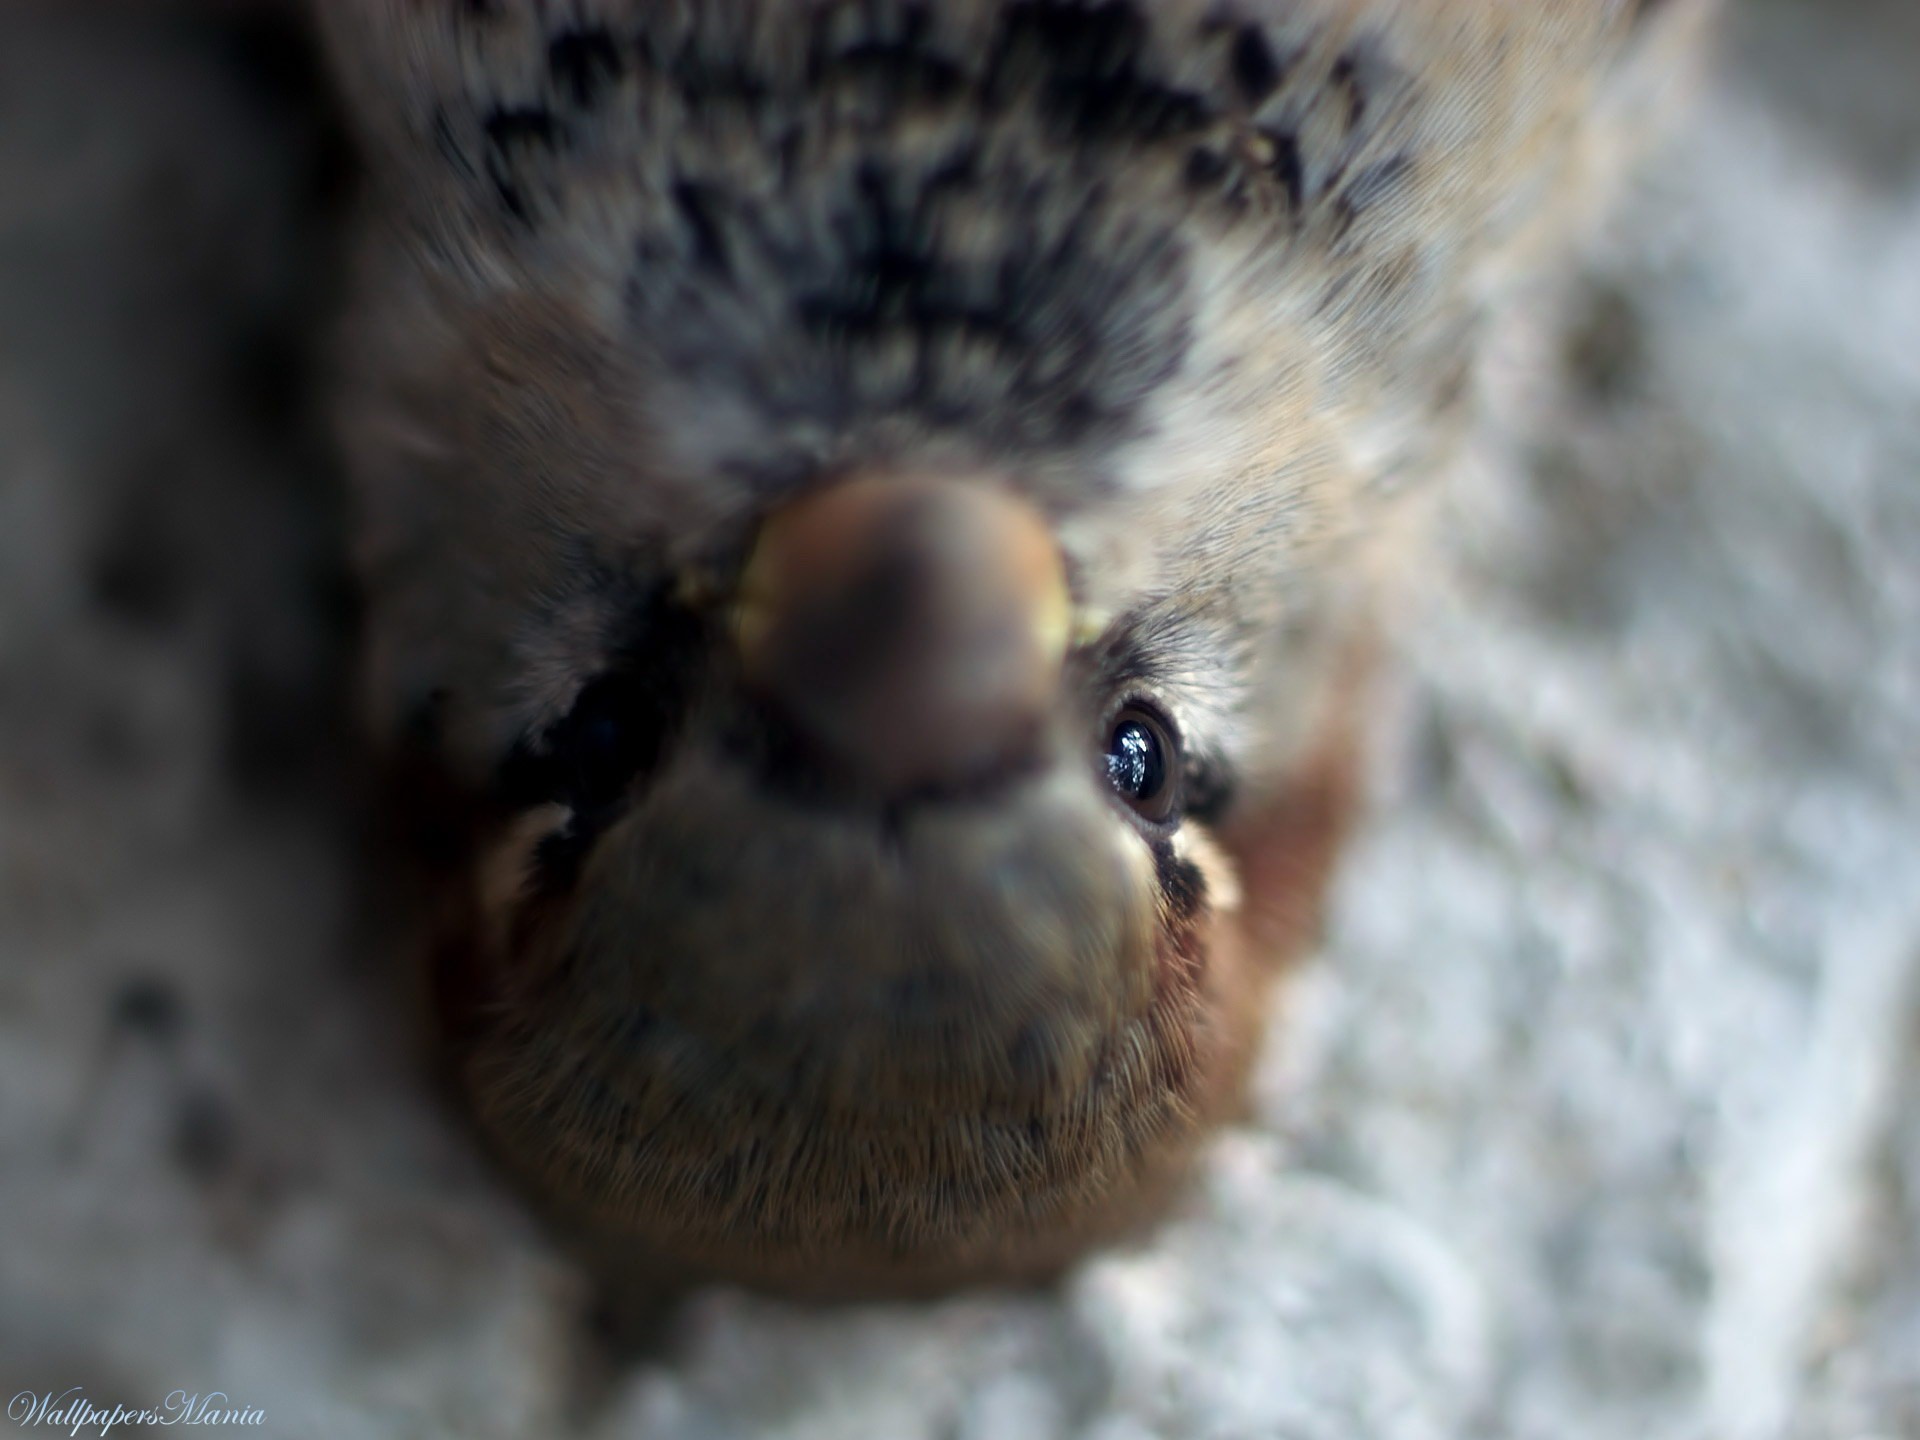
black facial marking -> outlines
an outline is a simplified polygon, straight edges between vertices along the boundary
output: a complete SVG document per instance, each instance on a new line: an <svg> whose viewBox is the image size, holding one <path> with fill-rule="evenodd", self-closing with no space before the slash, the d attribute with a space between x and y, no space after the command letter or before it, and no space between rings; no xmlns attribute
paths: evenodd
<svg viewBox="0 0 1920 1440"><path fill-rule="evenodd" d="M733 46L731 34L725 30L702 36L698 24L675 35L673 27L643 27L637 37L637 54L640 65L674 85L688 103L690 110L714 112L726 106L756 107L768 99L769 84Z"/></svg>
<svg viewBox="0 0 1920 1440"><path fill-rule="evenodd" d="M1188 818L1203 825L1213 825L1223 818L1231 807L1237 788L1230 766L1215 756L1201 755L1191 758L1183 781L1182 808Z"/></svg>
<svg viewBox="0 0 1920 1440"><path fill-rule="evenodd" d="M572 890L577 884L586 859L599 833L593 827L571 823L542 838L535 848L532 869L542 893L556 895Z"/></svg>
<svg viewBox="0 0 1920 1440"><path fill-rule="evenodd" d="M1223 155L1204 147L1196 147L1189 155L1184 174L1185 181L1194 188L1208 188L1223 182L1231 168Z"/></svg>
<svg viewBox="0 0 1920 1440"><path fill-rule="evenodd" d="M1348 98L1348 111L1347 122L1349 131L1358 129L1364 120L1368 104L1368 96L1360 81L1358 60L1352 53L1340 55L1329 74L1332 82L1346 90Z"/></svg>
<svg viewBox="0 0 1920 1440"><path fill-rule="evenodd" d="M551 111L537 106L514 108L500 107L490 112L483 121L483 130L490 144L499 151L506 152L518 145L526 144L549 150L555 148L563 132L561 124Z"/></svg>
<svg viewBox="0 0 1920 1440"><path fill-rule="evenodd" d="M981 176L978 153L965 146L928 164L868 157L832 189L831 177L810 177L802 183L826 189L826 226L796 230L778 202L736 191L681 190L672 198L685 239L642 233L630 300L679 372L743 388L778 418L807 416L843 425L860 416L906 410L944 428L990 425L1006 443L1065 444L1131 423L1139 398L1179 371L1192 341L1185 244L1165 227L1121 221L1103 212L1098 196L1047 226L1026 206L1010 221L1017 233L996 254L955 254L936 215L946 206L1004 205L997 192L1010 178ZM778 275L781 283L757 287L743 298L753 307L784 306L789 317L766 321L785 344L772 349L712 330L713 276ZM914 358L908 366L872 363L905 344Z"/></svg>
<svg viewBox="0 0 1920 1440"><path fill-rule="evenodd" d="M552 40L548 48L548 68L553 81L580 107L589 108L597 104L607 88L618 81L624 72L625 64L618 45L610 32L599 26L564 32Z"/></svg>
<svg viewBox="0 0 1920 1440"><path fill-rule="evenodd" d="M724 229L717 216L717 198L712 190L693 181L682 180L674 183L672 198L684 222L690 241L690 252L699 266L723 277L730 273Z"/></svg>
<svg viewBox="0 0 1920 1440"><path fill-rule="evenodd" d="M707 634L700 620L659 596L642 607L632 639L608 668L582 686L567 714L538 734L518 743L503 762L496 777L496 797L502 808L513 812L545 804L561 804L571 813L566 827L544 839L536 850L536 871L545 890L563 889L572 883L594 841L625 809L637 791L657 769L678 733L691 693Z"/></svg>
<svg viewBox="0 0 1920 1440"><path fill-rule="evenodd" d="M1266 170L1282 187L1290 207L1295 213L1303 208L1305 198L1305 180L1304 167L1297 136L1290 131L1264 130L1260 133L1270 146L1270 155L1266 162Z"/></svg>
<svg viewBox="0 0 1920 1440"><path fill-rule="evenodd" d="M1257 108L1281 83L1284 77L1284 69L1274 56L1266 38L1258 26L1249 24L1239 27L1231 47L1230 66L1235 83L1249 107Z"/></svg>
<svg viewBox="0 0 1920 1440"><path fill-rule="evenodd" d="M891 35L869 34L830 50L824 43L824 33L818 33L809 58L808 77L811 87L823 91L847 87L871 89L893 104L938 104L955 96L965 85L965 75L957 60L934 49L928 13L916 8L899 17L899 30Z"/></svg>
<svg viewBox="0 0 1920 1440"><path fill-rule="evenodd" d="M880 163L867 163L856 175L850 198L836 225L848 262L838 285L800 298L797 308L803 322L816 329L857 336L872 335L891 323L910 325L937 320L937 302L930 304L925 294L932 264L930 239L916 233L907 207L894 204L894 176Z"/></svg>
<svg viewBox="0 0 1920 1440"><path fill-rule="evenodd" d="M1296 63L1316 42L1303 32L1296 52L1246 17L1180 18L1143 0L1002 0L982 41L962 45L938 5L845 2L793 8L768 31L781 45L747 46L725 6L636 6L617 27L580 6L540 4L534 90L472 88L433 117L435 144L491 207L532 234L605 172L626 174L624 130L589 122L625 86L662 114L701 117L661 132L666 175L635 175L628 301L631 329L693 393L725 393L760 421L717 466L765 470L823 425L841 434L903 416L1015 455L1112 444L1138 432L1148 396L1183 370L1195 322L1190 253L1210 223L1298 228L1348 195L1336 228L1377 202L1396 173L1379 170L1342 189L1342 175L1368 158L1405 82L1376 36L1352 34L1328 70ZM1182 183L1191 205L1132 203L1137 186L1098 178L1134 174ZM1334 137L1305 123L1303 106L1339 115ZM1175 72L1172 54L1204 57L1208 74ZM1037 143L995 144L1002 131Z"/></svg>
<svg viewBox="0 0 1920 1440"><path fill-rule="evenodd" d="M532 220L532 214L521 188L490 163L489 169L494 172L491 176L497 199L502 208L517 221L530 224Z"/></svg>
<svg viewBox="0 0 1920 1440"><path fill-rule="evenodd" d="M533 216L526 190L517 172L522 158L529 150L551 153L566 143L567 133L563 124L546 108L535 106L518 108L498 107L488 112L481 124L487 144L487 172L500 205L518 221L531 224Z"/></svg>
<svg viewBox="0 0 1920 1440"><path fill-rule="evenodd" d="M1157 837L1150 842L1158 887L1172 917L1176 922L1193 919L1208 897L1204 877L1198 867L1178 856L1170 840Z"/></svg>
<svg viewBox="0 0 1920 1440"><path fill-rule="evenodd" d="M452 119L445 105L436 105L432 111L430 127L436 152L446 164L461 176L471 178L477 174L473 159L458 138Z"/></svg>
<svg viewBox="0 0 1920 1440"><path fill-rule="evenodd" d="M1147 74L1141 65L1149 36L1148 26L1132 3L1112 3L1095 7L1073 0L1025 0L1007 7L986 73L992 78L989 100L1035 79L1041 86L1042 113L1069 134L1082 139L1120 139L1147 145L1197 131L1210 121L1215 111L1205 96L1176 88Z"/></svg>

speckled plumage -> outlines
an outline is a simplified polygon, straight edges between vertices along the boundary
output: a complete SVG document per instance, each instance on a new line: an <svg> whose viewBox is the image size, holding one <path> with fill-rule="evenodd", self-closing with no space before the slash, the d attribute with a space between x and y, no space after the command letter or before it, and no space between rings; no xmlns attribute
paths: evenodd
<svg viewBox="0 0 1920 1440"><path fill-rule="evenodd" d="M1654 7L1620 0L933 0L463 0L343 0L319 8L374 174L342 404L371 610L370 700L383 730L410 736L485 806L442 977L450 1055L485 1133L556 1206L597 1235L752 1279L856 1289L1042 1271L1149 1210L1206 1123L1231 1104L1276 962L1305 934L1350 792L1359 665L1396 498L1443 463L1502 262L1551 191L1599 83ZM938 474L1013 492L1047 521L1062 553L1077 625L1058 693L1022 766L955 793L885 798L814 766L742 691L717 616L766 517L846 474ZM1184 742L1186 817L1143 826L1102 789L1096 751L1116 707L1138 699L1164 712ZM589 721L634 737L614 800L585 802L569 748Z"/></svg>

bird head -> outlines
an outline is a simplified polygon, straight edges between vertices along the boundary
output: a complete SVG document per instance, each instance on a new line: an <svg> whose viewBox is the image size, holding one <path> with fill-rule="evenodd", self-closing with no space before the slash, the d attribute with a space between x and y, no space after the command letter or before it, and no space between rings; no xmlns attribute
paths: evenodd
<svg viewBox="0 0 1920 1440"><path fill-rule="evenodd" d="M1355 710L1347 681L1375 577L1359 556L1459 393L1471 288L1523 170L1568 112L1555 98L1625 9L1611 0L1511 8L1488 3L1098 4L981 0L866 5L752 3L419 6L355 0L325 10L374 175L343 407L370 611L369 691L386 730L411 734L477 803L442 983L451 1058L481 1126L513 1166L570 1215L739 1274L955 1275L1040 1269L1137 1214L1232 1095L1260 1022L1262 979L1312 911L1340 813Z"/></svg>

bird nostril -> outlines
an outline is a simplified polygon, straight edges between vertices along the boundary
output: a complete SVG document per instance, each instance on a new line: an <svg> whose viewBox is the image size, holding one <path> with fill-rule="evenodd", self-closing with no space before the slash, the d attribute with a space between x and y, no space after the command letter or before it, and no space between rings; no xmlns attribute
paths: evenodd
<svg viewBox="0 0 1920 1440"><path fill-rule="evenodd" d="M1023 501L984 484L919 478L869 477L849 480L803 498L767 519L743 573L732 620L744 680L814 741L883 790L891 792L958 779L987 768L1032 738L1053 705L1066 641L1069 603L1059 551L1042 517Z"/></svg>

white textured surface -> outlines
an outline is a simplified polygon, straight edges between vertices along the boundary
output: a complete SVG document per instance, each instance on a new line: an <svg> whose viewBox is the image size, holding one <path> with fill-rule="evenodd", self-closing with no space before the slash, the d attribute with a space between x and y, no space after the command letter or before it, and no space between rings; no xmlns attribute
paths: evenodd
<svg viewBox="0 0 1920 1440"><path fill-rule="evenodd" d="M284 415L248 390L263 322L301 294L299 128L205 50L0 20L0 883L0 1385L150 1404L175 1387L223 1389L287 1436L875 1437L936 1440L1466 1437L1910 1440L1920 1436L1920 163L1909 163L1920 126L1920 35L1900 4L1854 7L1839 38L1807 19L1820 7L1754 3L1713 86L1595 250L1566 337L1515 330L1494 369L1501 416L1441 518L1449 564L1410 604L1374 816L1350 856L1325 957L1302 978L1252 1124L1220 1140L1190 1207L1144 1251L1098 1259L1055 1294L823 1312L711 1292L676 1315L664 1356L613 1370L587 1337L581 1288L434 1110L378 977L391 952L355 874L358 843L322 698L337 681L312 598L329 535Z"/></svg>

